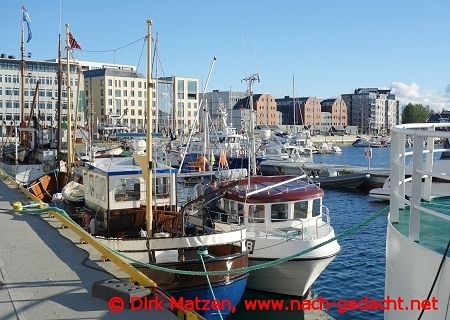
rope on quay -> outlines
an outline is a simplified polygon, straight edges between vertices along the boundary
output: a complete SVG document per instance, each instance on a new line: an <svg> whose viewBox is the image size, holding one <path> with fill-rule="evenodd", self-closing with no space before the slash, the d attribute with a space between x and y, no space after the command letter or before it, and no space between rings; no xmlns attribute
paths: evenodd
<svg viewBox="0 0 450 320"><path fill-rule="evenodd" d="M160 271L177 274L186 275L204 276L223 275L239 273L244 273L269 267L274 266L293 259L310 252L336 240L338 240L355 232L389 211L389 206L388 206L373 214L356 225L346 230L332 238L319 244L305 250L293 254L286 257L248 267L236 268L237 269L218 271L195 271L175 270L139 261L127 256L116 250L109 248L112 251L119 256L135 264L139 265ZM26 208L20 212L26 214L33 214L37 215L45 213L50 213L53 211L60 213L68 219L73 221L65 211L59 208L47 207L48 208L34 209L33 210ZM80 225L80 229L84 230ZM21 206L17 206L18 209Z"/></svg>

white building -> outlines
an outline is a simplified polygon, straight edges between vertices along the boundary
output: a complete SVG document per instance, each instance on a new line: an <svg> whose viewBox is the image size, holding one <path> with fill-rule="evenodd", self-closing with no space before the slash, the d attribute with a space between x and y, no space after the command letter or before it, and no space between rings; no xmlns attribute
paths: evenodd
<svg viewBox="0 0 450 320"><path fill-rule="evenodd" d="M25 69L24 74L24 87L21 89L21 60L12 55L0 54L0 120L2 124L2 133L6 133L14 123L17 125L22 121L28 122L31 114L40 119L39 123L44 126L57 126L58 94L58 83L57 79L58 65L57 60L51 61L24 60ZM77 90L79 81L77 73L78 62L70 62L70 68L71 104L73 109L78 102L78 123L84 124L84 110L85 104L83 82L80 80L78 99L73 99L77 94ZM66 64L63 60L62 65L62 78L61 105L62 111L61 122L67 122L67 115ZM22 104L22 89L23 91L23 109L21 108ZM33 106L33 100L36 92L36 98ZM23 119L20 118L23 112Z"/></svg>
<svg viewBox="0 0 450 320"><path fill-rule="evenodd" d="M365 133L380 134L388 134L393 126L401 123L401 111L399 105L399 100L396 99L395 95L391 94L389 89L367 88L358 88L351 94L343 94L341 96L347 106L349 125L358 126L360 132Z"/></svg>

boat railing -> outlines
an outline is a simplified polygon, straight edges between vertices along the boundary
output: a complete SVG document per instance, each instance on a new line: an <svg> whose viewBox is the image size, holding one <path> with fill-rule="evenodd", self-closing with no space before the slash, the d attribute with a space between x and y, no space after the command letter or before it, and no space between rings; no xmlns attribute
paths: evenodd
<svg viewBox="0 0 450 320"><path fill-rule="evenodd" d="M331 230L330 217L328 208L322 205L322 213L310 219L301 219L297 218L291 219L265 218L252 218L258 222L256 223L249 222L251 225L251 230L264 232L266 239L274 235L290 237L295 237L300 236L302 241L306 235L317 239L321 237L320 235L322 228L328 228L327 235ZM312 227L314 228L307 228Z"/></svg>
<svg viewBox="0 0 450 320"><path fill-rule="evenodd" d="M321 213L318 217L317 215L316 224L316 230L317 238L319 238L319 228L329 227L328 228L327 234L331 232L331 226L330 219L329 210L326 206L322 205L321 206ZM324 225L323 222L325 222L326 223Z"/></svg>
<svg viewBox="0 0 450 320"><path fill-rule="evenodd" d="M448 175L433 171L434 155L439 152L448 152L450 149L435 149L434 141L436 138L445 139L450 139L450 132L436 129L450 127L449 123L423 123L419 124L412 124L400 125L393 127L391 142L391 175L390 198L390 223L399 223L399 211L404 209L407 205L410 207L409 226L409 239L415 241L419 241L420 228L420 217L421 213L428 214L450 222L450 216L444 213L428 208L422 203L422 199L429 203L432 197L431 191L433 178L437 178L446 181L450 182L450 175ZM408 136L413 138L413 148L412 152L406 152L405 142ZM411 180L411 193L409 198L405 194L405 182ZM412 161L406 164L405 157L412 154ZM413 175L409 178L405 178L405 173L408 169ZM427 143L424 148L424 141Z"/></svg>

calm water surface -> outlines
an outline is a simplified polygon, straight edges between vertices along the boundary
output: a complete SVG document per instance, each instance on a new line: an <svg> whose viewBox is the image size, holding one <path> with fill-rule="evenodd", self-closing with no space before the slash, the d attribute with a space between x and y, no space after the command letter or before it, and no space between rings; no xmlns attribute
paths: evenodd
<svg viewBox="0 0 450 320"><path fill-rule="evenodd" d="M312 294L316 297L321 297L331 302L337 302L343 299L347 300L352 299L359 300L365 298L381 300L384 296L385 256L385 242L387 222L387 214L384 214L366 226L339 240L342 250L324 271L312 287ZM330 209L331 223L337 235L343 232L386 207L387 203L369 198L367 190L325 189L323 204ZM341 155L314 155L314 162L368 166L368 161L364 156L364 148L357 148L350 146L343 146ZM236 320L253 319L282 319L287 320L304 318L304 314L300 311L245 311L242 301L235 314L231 315L228 319ZM340 312L335 306L325 313L336 319L383 319L383 311L354 311ZM373 149L373 157L371 161L371 167L389 167L390 148ZM247 289L242 299L284 299L289 302L289 297L261 292ZM314 319L314 315L309 315L306 319Z"/></svg>

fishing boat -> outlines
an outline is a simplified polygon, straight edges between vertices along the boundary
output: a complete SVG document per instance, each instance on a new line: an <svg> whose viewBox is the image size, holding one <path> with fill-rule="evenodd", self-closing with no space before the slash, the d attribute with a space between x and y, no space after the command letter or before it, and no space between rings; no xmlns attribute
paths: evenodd
<svg viewBox="0 0 450 320"><path fill-rule="evenodd" d="M178 274L151 268L157 266L173 270L196 271L204 270L199 254L199 249L208 251L204 260L207 271L231 270L248 266L248 255L245 249L246 230L245 226L235 225L231 223L214 228L205 227L204 221L196 224L185 219L185 208L203 199L196 199L180 208L177 204L176 182L177 178L174 169L159 166L153 169L152 182L148 183L143 177L149 174L145 170L146 156L133 155L144 163L142 169L133 157L96 158L94 163L87 163L81 168L85 195L83 227L88 228L91 219L95 219L99 225L96 234L98 241L128 257L135 267L155 281L159 287L165 290L175 297L207 299L213 299L206 277ZM247 271L238 273L209 277L215 298L221 300L229 299L233 306L237 305L244 291L248 275ZM152 192L151 220L146 218L147 202L147 186ZM218 317L217 311L204 314L209 320ZM142 231L148 232L146 237L142 237ZM226 314L228 310L223 310L222 315Z"/></svg>
<svg viewBox="0 0 450 320"><path fill-rule="evenodd" d="M385 297L392 300L388 303L390 307L384 309L384 319L388 320L407 319L449 319L450 311L450 257L449 252L450 240L449 236L450 224L450 194L447 187L447 193L433 197L433 186L438 180L450 182L450 176L439 171L437 165L443 160L434 160L441 153L450 153L450 148L435 149L434 139L449 139L450 135L448 131L449 123L418 123L400 125L393 127L391 137L391 167L390 210L388 218L386 241L386 258ZM413 144L412 161L405 161L407 153L405 149L407 136L414 137ZM406 171L411 173L411 191L409 195L406 194ZM425 140L426 147L422 146Z"/></svg>
<svg viewBox="0 0 450 320"><path fill-rule="evenodd" d="M153 158L152 117L147 117L147 125L146 148L130 157L101 158L89 163L85 163L81 169L83 180L85 201L84 206L83 228L95 227L88 230L96 236L99 242L125 256L135 267L155 281L159 287L177 298L189 299L194 298L210 301L214 299L230 301L231 306L236 306L243 294L249 273L244 268L248 266L248 253L245 246L246 234L246 227L229 223L220 228L209 226L203 222L196 224L186 219L185 211L187 207L202 201L202 197L196 198L182 206L178 206L177 184L176 170L157 163ZM218 319L232 312L233 308L225 310L195 310L208 319ZM196 276L188 273L196 271L232 271L243 267L245 271L209 276ZM150 57L147 58L147 84L151 82ZM147 20L148 30L147 39L151 39L151 21ZM147 99L147 114L151 114L151 99ZM152 85L147 85L147 97L151 97ZM147 41L149 56L152 41Z"/></svg>
<svg viewBox="0 0 450 320"><path fill-rule="evenodd" d="M321 273L340 251L340 246L334 238L335 234L330 222L329 209L322 204L323 190L313 183L303 182L299 176L254 176L238 180L237 185L224 193L220 201L220 208L225 212L224 216L218 217L215 226L220 225L225 221L245 225L247 229L247 247L249 251L249 265L254 266L270 262L308 250L324 242L330 242L316 249L295 257L285 262L250 272L247 286L253 289L301 297L305 296L313 283ZM199 213L194 210L190 212L190 220L199 217ZM197 194L201 191L201 186L196 186Z"/></svg>

